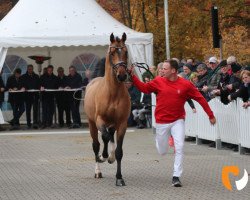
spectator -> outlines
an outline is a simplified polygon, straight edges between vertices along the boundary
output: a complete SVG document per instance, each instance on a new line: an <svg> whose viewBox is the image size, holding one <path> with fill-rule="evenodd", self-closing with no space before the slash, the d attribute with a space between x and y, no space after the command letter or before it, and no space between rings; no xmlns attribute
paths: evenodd
<svg viewBox="0 0 250 200"><path fill-rule="evenodd" d="M4 101L4 97L5 87L1 74L0 76L0 108L2 111L2 104ZM0 131L4 131L6 129L4 128L3 128L0 124Z"/></svg>
<svg viewBox="0 0 250 200"><path fill-rule="evenodd" d="M82 96L82 90L79 90L75 92L70 92L70 106L73 122L73 123L70 128L80 128L81 126L81 121L79 107L80 107L80 103ZM73 89L78 89L82 87L82 78L80 74L78 73L77 72L75 67L74 66L70 66L69 68L69 72L67 86L66 88Z"/></svg>
<svg viewBox="0 0 250 200"><path fill-rule="evenodd" d="M33 128L36 129L38 128L38 109L39 93L37 92L26 92L24 97L25 97L26 116L27 123L27 127L30 128L31 128L31 112L33 106ZM27 68L27 72L21 77L23 81L23 85L26 91L27 90L39 90L40 88L40 80L39 76L35 73L34 72L33 65L28 65Z"/></svg>
<svg viewBox="0 0 250 200"><path fill-rule="evenodd" d="M83 86L87 86L88 84L91 80L91 70L90 69L86 69L85 72L85 78L83 80Z"/></svg>
<svg viewBox="0 0 250 200"><path fill-rule="evenodd" d="M244 103L243 102L243 107L246 108L250 106L250 71L246 70L243 70L241 74L242 84L239 90L234 93L233 93L230 95L228 97L229 100L234 100L238 97L240 97L242 98Z"/></svg>
<svg viewBox="0 0 250 200"><path fill-rule="evenodd" d="M64 111L66 116L66 121L67 127L70 127L71 125L70 106L70 92L64 91L60 91L56 93L56 99L58 111L58 118L59 126L62 127L64 126ZM59 89L63 89L67 87L67 83L68 79L67 77L64 73L64 69L61 67L60 66L57 70L58 76L58 83Z"/></svg>
<svg viewBox="0 0 250 200"><path fill-rule="evenodd" d="M187 80L190 80L190 76L192 72L192 65L190 63L186 63L186 65L185 63L183 67L184 77L183 78Z"/></svg>
<svg viewBox="0 0 250 200"><path fill-rule="evenodd" d="M218 62L216 57L210 57L209 60L209 65L211 69L211 70L208 75L207 81L207 85L204 85L202 89L202 90L207 96L208 97L207 100L209 100L215 97L215 96L211 94L211 91L217 88L219 82L221 77L220 70L220 66L219 68Z"/></svg>
<svg viewBox="0 0 250 200"><path fill-rule="evenodd" d="M142 97L142 101L134 110L133 108L132 113L134 118L134 122L135 120L137 124L137 128L142 129L146 127L146 119L145 114L150 113L151 111L151 94L142 94L143 98ZM150 81L150 79L149 77L145 77L145 81L144 82L146 83Z"/></svg>
<svg viewBox="0 0 250 200"><path fill-rule="evenodd" d="M157 66L157 70L156 75L159 76L163 76L162 67L163 69L163 62L159 63Z"/></svg>
<svg viewBox="0 0 250 200"><path fill-rule="evenodd" d="M53 128L53 117L55 110L55 92L51 91L45 91L48 90L53 90L58 89L58 79L53 73L53 69L54 69L53 65L49 65L47 68L47 72L41 76L40 80L41 82L41 86L40 90L42 91L42 124L41 128L43 129L47 127Z"/></svg>
<svg viewBox="0 0 250 200"><path fill-rule="evenodd" d="M221 71L221 77L219 82L218 85L217 89L213 90L214 91L210 92L217 96L220 96L221 100L222 103L227 104L229 103L228 96L230 91L229 91L227 87L230 82L230 76L228 72L228 67L227 62L228 61L224 60L218 65L220 65Z"/></svg>
<svg viewBox="0 0 250 200"><path fill-rule="evenodd" d="M199 80L198 75L198 73L196 72L192 72L190 76L190 81L196 86Z"/></svg>
<svg viewBox="0 0 250 200"><path fill-rule="evenodd" d="M135 109L140 105L141 94L139 90L135 87L131 81L126 81L125 84L128 90L130 96L131 104L131 111ZM128 126L132 126L136 125L136 122L134 121L132 112L131 112L128 120Z"/></svg>
<svg viewBox="0 0 250 200"><path fill-rule="evenodd" d="M11 130L15 130L19 129L20 124L19 120L25 110L24 101L24 93L25 89L23 86L23 84L21 78L21 70L20 68L16 68L14 71L13 75L10 76L7 81L6 88L9 92L9 98L8 100L11 105L13 112L13 118L14 119L10 120L10 124L12 125ZM21 91L22 92L17 92L17 91Z"/></svg>

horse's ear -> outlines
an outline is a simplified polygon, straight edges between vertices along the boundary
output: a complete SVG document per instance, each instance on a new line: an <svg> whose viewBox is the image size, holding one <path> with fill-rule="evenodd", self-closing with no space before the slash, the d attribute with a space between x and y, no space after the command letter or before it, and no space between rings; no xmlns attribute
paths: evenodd
<svg viewBox="0 0 250 200"><path fill-rule="evenodd" d="M113 32L110 36L110 41L112 44L115 40L115 38Z"/></svg>
<svg viewBox="0 0 250 200"><path fill-rule="evenodd" d="M122 36L122 41L125 42L127 38L125 31Z"/></svg>

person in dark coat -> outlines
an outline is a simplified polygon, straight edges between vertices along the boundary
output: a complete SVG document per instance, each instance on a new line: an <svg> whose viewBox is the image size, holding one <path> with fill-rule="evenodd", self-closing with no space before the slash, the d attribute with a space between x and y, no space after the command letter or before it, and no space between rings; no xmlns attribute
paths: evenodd
<svg viewBox="0 0 250 200"><path fill-rule="evenodd" d="M65 111L66 117L66 123L69 128L71 124L70 107L70 97L69 92L61 91L56 93L56 99L58 111L58 118L59 126L62 127L64 126L64 118L63 116ZM57 70L58 74L58 83L59 89L64 89L67 85L67 77L64 73L64 69L61 67L60 66Z"/></svg>
<svg viewBox="0 0 250 200"><path fill-rule="evenodd" d="M230 83L230 76L228 72L229 68L226 60L222 60L219 65L220 65L221 71L221 77L217 87L217 89L213 90L212 93L217 96L220 96L220 99L223 104L227 104L229 103L228 96L230 92L227 87Z"/></svg>
<svg viewBox="0 0 250 200"><path fill-rule="evenodd" d="M38 106L39 96L39 92L26 92L24 96L25 99L26 115L27 124L28 128L31 128L31 112L33 106L33 128L37 129L38 127ZM25 90L39 90L40 88L40 79L38 75L33 71L33 65L28 65L27 67L27 71L21 78L23 82L23 87L24 85Z"/></svg>
<svg viewBox="0 0 250 200"><path fill-rule="evenodd" d="M93 72L92 75L91 79L93 79L97 77L103 77L105 74L105 65L106 59L105 57L101 59L100 60L95 67Z"/></svg>
<svg viewBox="0 0 250 200"><path fill-rule="evenodd" d="M13 118L10 122L11 126L12 125L11 129L14 130L20 129L19 128L20 124L19 121L20 117L21 117L25 110L24 101L24 93L25 89L23 86L23 84L21 78L21 70L20 68L16 68L14 71L13 75L10 76L7 81L6 88L9 92L9 96L8 101L10 103L13 110Z"/></svg>
<svg viewBox="0 0 250 200"><path fill-rule="evenodd" d="M74 92L70 92L70 105L73 122L72 126L69 128L80 128L81 124L80 112L79 110L80 104L80 100L82 97L82 90L81 90ZM69 69L69 73L68 77L67 86L66 88L73 89L81 88L83 83L82 82L82 77L77 72L75 67L74 66L70 66Z"/></svg>
<svg viewBox="0 0 250 200"><path fill-rule="evenodd" d="M4 101L4 97L5 87L1 74L0 76L0 108L2 111L2 104ZM0 124L0 131L4 131L5 130Z"/></svg>
<svg viewBox="0 0 250 200"><path fill-rule="evenodd" d="M53 117L55 110L55 101L54 103L55 92L51 91L46 91L46 89L55 90L53 89L58 89L58 80L57 76L54 75L53 72L54 67L51 65L50 64L47 68L47 73L43 74L40 79L41 84L41 88L40 89L42 92L42 126L41 128L51 127L52 129Z"/></svg>

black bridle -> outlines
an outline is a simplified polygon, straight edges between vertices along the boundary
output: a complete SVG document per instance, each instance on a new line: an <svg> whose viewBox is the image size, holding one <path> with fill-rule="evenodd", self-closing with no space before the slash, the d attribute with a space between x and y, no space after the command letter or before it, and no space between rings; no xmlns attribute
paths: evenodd
<svg viewBox="0 0 250 200"><path fill-rule="evenodd" d="M128 71L127 62L123 61L119 60L121 61L118 61L115 65L112 61L112 56L114 52L111 52L111 48L115 48L115 50L118 54L119 58L120 57L122 49L127 47L125 45L120 47L114 46L109 46L109 57L110 65L111 65L113 70L115 73L115 75L117 71L120 66L124 67L127 73L128 73Z"/></svg>

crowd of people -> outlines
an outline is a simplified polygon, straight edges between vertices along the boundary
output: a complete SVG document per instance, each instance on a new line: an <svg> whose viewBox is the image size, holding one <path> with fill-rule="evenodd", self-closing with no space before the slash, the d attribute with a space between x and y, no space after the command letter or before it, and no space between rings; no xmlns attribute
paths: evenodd
<svg viewBox="0 0 250 200"><path fill-rule="evenodd" d="M243 99L244 104L242 106L247 109L250 105L250 67L243 67L239 64L234 56L227 57L227 60L223 60L219 61L215 56L211 56L206 62L195 62L194 59L180 60L174 57L173 59L177 61L179 67L178 70L178 76L183 77L183 78L192 82L204 97L208 101L218 96L223 104L227 104L232 101L239 97ZM142 97L141 99L142 92L141 94L132 83L128 83L129 91L131 95L132 107L132 111L131 116L129 121L129 125L133 126L135 122L138 128L145 128L145 116L143 116L143 113L151 113L150 109L145 110L143 105L146 105L149 109L148 105L152 105L147 101L145 104ZM158 76L163 76L162 72L163 62L157 65L157 67L153 66L149 67L149 71L152 73L146 72L142 75L143 82L147 82L153 79ZM194 113L196 112L196 110L192 101L193 100L187 100ZM140 118L138 118L138 113L141 113Z"/></svg>
<svg viewBox="0 0 250 200"><path fill-rule="evenodd" d="M4 98L4 92L8 91L8 101L12 107L13 117L9 122L11 126L10 130L16 130L20 128L20 118L26 110L27 129L35 128L36 129L40 128L43 129L47 127L52 129L55 125L53 123L53 118L57 105L58 115L58 123L60 127L66 126L70 128L81 128L81 121L79 109L82 96L82 90L83 86L89 84L87 79L82 80L81 76L73 65L69 67L69 74L65 75L63 67L59 67L57 70L57 77L54 73L54 67L51 65L43 69L43 74L40 76L34 72L33 65L28 65L26 73L22 75L21 68L16 68L11 76L7 80L6 86L3 82L2 77L0 77L0 104L2 105ZM66 117L66 122L64 119L64 112ZM31 113L33 113L33 117L31 117ZM2 126L0 130L4 130Z"/></svg>

